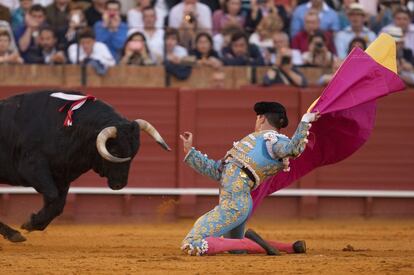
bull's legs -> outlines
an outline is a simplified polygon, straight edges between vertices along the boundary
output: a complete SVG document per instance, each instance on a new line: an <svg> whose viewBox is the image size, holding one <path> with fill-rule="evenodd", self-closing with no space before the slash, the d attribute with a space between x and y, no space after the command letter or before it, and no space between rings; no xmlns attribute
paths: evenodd
<svg viewBox="0 0 414 275"><path fill-rule="evenodd" d="M0 223L0 235L3 235L4 238L9 240L12 242L22 242L26 240L26 238L21 235L19 231L15 230L7 225L1 222Z"/></svg>
<svg viewBox="0 0 414 275"><path fill-rule="evenodd" d="M21 228L29 231L38 230L44 230L54 218L62 213L66 200L68 190L68 186L58 188L50 173L47 162L36 156L32 156L32 159L28 158L25 162L19 164L19 170L24 177L26 181L40 193L43 195L44 206L40 211L35 214L32 214L29 220L21 226Z"/></svg>
<svg viewBox="0 0 414 275"><path fill-rule="evenodd" d="M53 220L53 219L61 214L64 208L67 194L67 189L63 192L59 192L58 196L50 196L46 194L43 194L44 198L44 206L37 214L32 214L30 220L22 225L21 228L29 231L40 230L44 230Z"/></svg>

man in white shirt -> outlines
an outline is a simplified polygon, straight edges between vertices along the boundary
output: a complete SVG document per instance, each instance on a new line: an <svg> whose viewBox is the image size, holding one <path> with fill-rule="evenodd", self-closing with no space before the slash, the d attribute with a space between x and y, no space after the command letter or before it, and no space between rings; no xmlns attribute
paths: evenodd
<svg viewBox="0 0 414 275"><path fill-rule="evenodd" d="M88 60L93 60L97 61L106 67L115 66L116 62L108 48L104 43L96 41L92 30L86 29L81 32L79 36L80 45L79 54L78 51L78 44L72 44L68 49L68 53L69 59L72 64L75 64L84 62Z"/></svg>
<svg viewBox="0 0 414 275"><path fill-rule="evenodd" d="M149 0L140 0L138 5L135 7L128 10L127 15L127 19L128 27L129 29L133 29L141 31L144 27L144 23L143 14L145 9L148 8L152 7L151 2L153 1ZM164 26L165 14L162 10L161 12L157 9L154 6L154 10L156 15L156 21L154 24L156 28L163 28Z"/></svg>
<svg viewBox="0 0 414 275"><path fill-rule="evenodd" d="M212 26L212 14L210 9L207 5L200 3L196 0L183 0L182 2L174 6L171 10L169 16L169 27L176 28L176 29L180 28L182 24L186 21L192 23L189 21L197 21L197 29L203 29L211 32Z"/></svg>
<svg viewBox="0 0 414 275"><path fill-rule="evenodd" d="M366 14L362 5L358 3L352 3L349 8L348 14L347 14L351 25L347 27L343 30L336 33L334 40L337 54L340 59L345 59L348 53L349 46L351 41L356 37L360 37L364 39L368 46L376 38L376 34L368 28L364 26L365 18Z"/></svg>
<svg viewBox="0 0 414 275"><path fill-rule="evenodd" d="M163 56L164 46L164 30L156 27L157 17L155 9L151 7L147 7L142 11L143 15L143 19L144 25L143 34L146 36L147 44L150 50L158 59Z"/></svg>

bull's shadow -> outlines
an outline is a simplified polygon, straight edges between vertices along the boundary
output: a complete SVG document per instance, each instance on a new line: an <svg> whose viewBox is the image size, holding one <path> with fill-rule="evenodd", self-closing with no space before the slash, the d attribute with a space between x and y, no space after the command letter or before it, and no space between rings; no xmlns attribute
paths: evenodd
<svg viewBox="0 0 414 275"><path fill-rule="evenodd" d="M155 128L149 122L139 119L130 121L120 115L109 105L90 96L86 96L79 92L67 91L41 91L17 95L0 101L0 181L6 182L10 185L32 187L43 196L44 206L20 227L28 231L44 230L54 218L61 214L64 208L70 184L82 174L92 169L101 176L107 178L108 184L111 189L118 190L126 186L131 162L139 150L140 142L140 130L144 131L151 135L166 151L170 149ZM0 234L12 242L20 242L26 240L19 232L0 221Z"/></svg>

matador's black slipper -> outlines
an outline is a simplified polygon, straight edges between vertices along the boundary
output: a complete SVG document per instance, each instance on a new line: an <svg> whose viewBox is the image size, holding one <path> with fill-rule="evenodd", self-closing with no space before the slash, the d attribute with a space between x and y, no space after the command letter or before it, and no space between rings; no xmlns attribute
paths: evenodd
<svg viewBox="0 0 414 275"><path fill-rule="evenodd" d="M279 256L281 254L278 249L272 246L268 243L262 238L261 238L259 234L257 234L254 230L250 229L248 229L245 233L245 237L257 243L258 244L266 251L267 255Z"/></svg>

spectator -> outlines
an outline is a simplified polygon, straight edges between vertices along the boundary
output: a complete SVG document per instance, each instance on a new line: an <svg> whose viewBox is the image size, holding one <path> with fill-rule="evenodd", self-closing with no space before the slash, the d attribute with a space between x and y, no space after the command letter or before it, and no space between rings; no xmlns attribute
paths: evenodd
<svg viewBox="0 0 414 275"><path fill-rule="evenodd" d="M107 45L111 53L117 62L120 60L121 51L125 42L127 38L127 33L128 29L127 24L121 21L120 8L121 8L119 0L108 0L105 5L105 10L102 17L102 20L95 23L94 28L96 35L96 40L102 42Z"/></svg>
<svg viewBox="0 0 414 275"><path fill-rule="evenodd" d="M367 44L366 40L360 37L355 37L350 43L348 47L348 55L351 52L354 47L358 47L363 50L365 51L366 47L367 49Z"/></svg>
<svg viewBox="0 0 414 275"><path fill-rule="evenodd" d="M68 27L68 20L70 11L69 4L71 0L54 0L54 2L46 7L46 20L49 26L51 26L55 31L55 33L59 39L59 41L63 41L65 33Z"/></svg>
<svg viewBox="0 0 414 275"><path fill-rule="evenodd" d="M339 22L340 26L340 30L342 30L350 25L350 23L347 15L349 11L350 5L354 3L358 2L358 0L343 0L342 3L340 10L336 13L338 13Z"/></svg>
<svg viewBox="0 0 414 275"><path fill-rule="evenodd" d="M211 75L211 85L208 87L211 89L222 89L226 88L226 75L224 71L220 70L215 70Z"/></svg>
<svg viewBox="0 0 414 275"><path fill-rule="evenodd" d="M79 35L80 47L78 52L78 44L72 44L68 49L68 56L71 63L74 64L82 63L87 64L96 65L95 69L96 68L101 69L103 73L107 67L113 66L116 64L115 60L109 50L107 46L102 42L96 41L95 36L92 30L86 27Z"/></svg>
<svg viewBox="0 0 414 275"><path fill-rule="evenodd" d="M155 24L157 20L157 15L154 8L148 7L143 9L142 13L143 15L143 22L144 26L142 32L145 36L149 49L152 54L157 60L161 60L163 55L164 45L164 29L160 28L156 28ZM139 29L129 29L129 34L134 32L139 31Z"/></svg>
<svg viewBox="0 0 414 275"><path fill-rule="evenodd" d="M145 36L140 32L137 31L131 34L127 40L123 49L120 64L131 65L145 66L150 65L155 65L156 63L155 58L151 57L151 52L149 51Z"/></svg>
<svg viewBox="0 0 414 275"><path fill-rule="evenodd" d="M251 2L250 9L249 13L246 19L245 28L248 33L253 33L256 29L258 25L261 21L263 17L267 17L270 14L277 14L283 20L283 25L287 29L284 29L286 32L289 24L288 16L286 11L283 6L279 5L275 5L274 0L252 0Z"/></svg>
<svg viewBox="0 0 414 275"><path fill-rule="evenodd" d="M334 54L333 54L328 50L326 45L325 36L321 33L317 32L309 38L309 50L302 54L304 65L310 66L323 67L331 67L336 58Z"/></svg>
<svg viewBox="0 0 414 275"><path fill-rule="evenodd" d="M404 39L405 47L411 49L414 53L414 25L411 21L411 17L410 13L408 9L404 7L401 7L401 8L394 12L393 23L383 28L382 32L387 32L388 27L395 26L400 27L403 31L404 35Z"/></svg>
<svg viewBox="0 0 414 275"><path fill-rule="evenodd" d="M283 48L276 57L275 63L272 68L268 70L263 80L263 86L270 86L276 84L290 85L302 87L307 87L307 81L304 75L299 71L297 67L292 64L292 58L290 49L286 48Z"/></svg>
<svg viewBox="0 0 414 275"><path fill-rule="evenodd" d="M224 0L223 6L221 10L216 10L213 15L213 33L215 34L220 33L223 28L224 27L229 24L237 25L243 28L245 21L245 17L241 10L241 0Z"/></svg>
<svg viewBox="0 0 414 275"><path fill-rule="evenodd" d="M393 37L396 42L397 59L402 61L402 63L407 63L407 62L413 65L414 65L414 61L413 52L411 49L406 47L404 43L404 34L401 28L395 26L391 26L387 28L387 33Z"/></svg>
<svg viewBox="0 0 414 275"><path fill-rule="evenodd" d="M339 58L343 59L347 56L347 52L349 44L354 37L360 37L364 38L367 42L368 45L376 38L376 34L366 27L364 26L365 14L362 6L358 3L353 3L350 7L348 14L349 19L351 25L347 27L343 30L337 33L335 37L335 44L337 52Z"/></svg>
<svg viewBox="0 0 414 275"><path fill-rule="evenodd" d="M53 28L49 27L42 27L39 32L38 43L38 47L29 49L26 55L26 63L33 64L62 64L66 63L65 53L57 48L57 44L58 40Z"/></svg>
<svg viewBox="0 0 414 275"><path fill-rule="evenodd" d="M9 8L5 6L0 3L0 20L6 21L10 23L11 21L11 14Z"/></svg>
<svg viewBox="0 0 414 275"><path fill-rule="evenodd" d="M195 40L195 47L190 53L191 56L195 56L197 65L204 66L209 66L214 68L218 68L222 66L222 62L219 58L218 54L213 48L213 44L212 37L207 33L199 33Z"/></svg>
<svg viewBox="0 0 414 275"><path fill-rule="evenodd" d="M401 28L395 26L391 26L387 28L387 33L391 35L395 39L396 43L397 51L397 67L398 73L400 77L406 84L410 86L414 86L414 62L413 53L411 49L405 48L404 43L404 34Z"/></svg>
<svg viewBox="0 0 414 275"><path fill-rule="evenodd" d="M222 29L221 33L216 34L213 38L214 49L221 57L223 53L223 49L229 46L231 38L235 33L244 31L243 30L243 29L237 25L229 24Z"/></svg>
<svg viewBox="0 0 414 275"><path fill-rule="evenodd" d="M165 55L164 62L167 74L174 76L178 79L182 80L186 79L191 75L192 67L185 63L187 57L188 59L188 54L187 50L183 47L179 45L180 39L178 30L170 28L166 31L165 38ZM191 62L194 63L194 58L191 58Z"/></svg>
<svg viewBox="0 0 414 275"><path fill-rule="evenodd" d="M0 29L0 64L22 64L23 60L20 56L17 50L12 51L11 42L11 37L10 33L6 30L2 29Z"/></svg>
<svg viewBox="0 0 414 275"><path fill-rule="evenodd" d="M336 12L331 8L322 0L310 0L309 3L305 3L296 7L294 11L292 16L291 27L291 36L293 37L299 32L303 30L304 26L304 17L306 13L307 13L309 9L313 9L317 11L320 19L320 29L326 31L332 31L334 32L339 31L340 27L339 22L339 18Z"/></svg>
<svg viewBox="0 0 414 275"><path fill-rule="evenodd" d="M31 0L20 0L20 7L13 11L12 12L11 24L12 26L13 31L15 31L23 26L24 26L25 22L25 13L26 15L29 11L32 5L33 1Z"/></svg>
<svg viewBox="0 0 414 275"><path fill-rule="evenodd" d="M323 33L325 37L326 44L330 52L335 54L336 50L333 41L333 37L331 32L323 31L320 28L320 20L317 12L311 9L306 14L304 20L304 30L299 32L293 37L292 42L292 48L300 50L303 53L309 50L309 37L313 35L317 32Z"/></svg>
<svg viewBox="0 0 414 275"><path fill-rule="evenodd" d="M393 12L391 8L391 6L392 2L388 0L380 0L378 4L378 11L376 15L371 15L369 19L369 26L375 33L379 33L382 28L392 23L392 16Z"/></svg>
<svg viewBox="0 0 414 275"><path fill-rule="evenodd" d="M273 13L265 17L263 17L261 21L257 27L255 32L251 35L249 39L249 43L258 46L262 53L264 53L265 49L273 47L273 42L272 38L274 34L282 31L283 27L283 22L277 13Z"/></svg>
<svg viewBox="0 0 414 275"><path fill-rule="evenodd" d="M403 59L398 59L397 62L398 73L401 78L407 85L413 87L414 85L414 65L408 62Z"/></svg>
<svg viewBox="0 0 414 275"><path fill-rule="evenodd" d="M165 50L166 56L165 58L167 62L175 64L179 64L184 57L188 56L188 51L183 47L179 45L179 32L175 29L170 28L172 29L167 29L166 33L165 34Z"/></svg>
<svg viewBox="0 0 414 275"><path fill-rule="evenodd" d="M92 0L92 4L89 8L85 10L85 16L87 20L88 26L93 27L94 27L95 23L101 20L102 20L102 16L104 12L106 0Z"/></svg>
<svg viewBox="0 0 414 275"><path fill-rule="evenodd" d="M152 8L151 2L153 1L149 0L136 0L137 4L135 8L129 10L127 14L127 17L128 27L142 31L144 27L143 14L144 9L148 8ZM163 28L164 24L164 16L163 14L159 14L158 15L157 10L153 9L155 14L156 21L155 24L155 28L159 29Z"/></svg>
<svg viewBox="0 0 414 275"><path fill-rule="evenodd" d="M15 42L15 38L14 34L10 25L7 21L0 20L0 30L3 30L8 32L9 34L10 40L11 38L10 49L12 52L17 51L18 51L18 48Z"/></svg>
<svg viewBox="0 0 414 275"><path fill-rule="evenodd" d="M243 32L239 32L234 34L231 38L230 44L227 48L223 49L223 58L222 58L224 65L237 66L246 66L251 65L256 66L260 66L264 65L264 60L257 46L249 44L247 35Z"/></svg>
<svg viewBox="0 0 414 275"><path fill-rule="evenodd" d="M281 53L281 52L285 52L289 51L292 60L292 64L295 66L299 66L303 65L303 63L302 56L299 50L295 49L291 49L289 43L289 38L287 34L283 32L278 32L280 33L275 33L272 38L273 40L273 48L267 48L264 53L265 64L268 65L272 65L276 63L277 55Z"/></svg>
<svg viewBox="0 0 414 275"><path fill-rule="evenodd" d="M183 0L182 2L174 6L171 10L169 16L169 20L168 26L177 29L182 28L187 28L189 24L196 24L199 29L208 31L212 31L212 13L210 9L207 5L200 3L196 0Z"/></svg>
<svg viewBox="0 0 414 275"><path fill-rule="evenodd" d="M76 43L77 35L79 31L83 28L87 26L87 21L82 9L80 6L72 5L69 15L69 22L68 27L65 33L64 42L59 47L67 49L71 44Z"/></svg>
<svg viewBox="0 0 414 275"><path fill-rule="evenodd" d="M46 12L45 8L35 3L30 9L28 13L25 18L25 25L20 28L16 30L15 37L18 42L18 46L22 55L25 60L25 53L31 48L37 48L37 39L39 32L40 28L47 25L46 22Z"/></svg>

